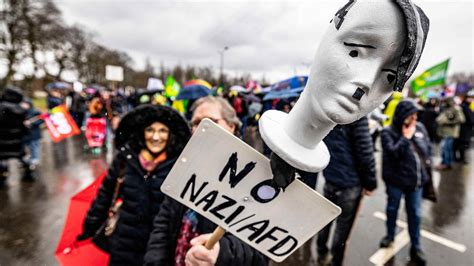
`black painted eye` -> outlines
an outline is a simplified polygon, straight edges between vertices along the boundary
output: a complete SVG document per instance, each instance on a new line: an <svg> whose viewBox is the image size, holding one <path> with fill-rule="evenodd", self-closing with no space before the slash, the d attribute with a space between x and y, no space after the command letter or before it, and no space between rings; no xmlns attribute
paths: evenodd
<svg viewBox="0 0 474 266"><path fill-rule="evenodd" d="M387 77L388 82L391 83L394 81L396 76L393 74L388 74Z"/></svg>
<svg viewBox="0 0 474 266"><path fill-rule="evenodd" d="M358 51L357 50L353 50L351 51L350 51L349 55L352 57L358 57Z"/></svg>

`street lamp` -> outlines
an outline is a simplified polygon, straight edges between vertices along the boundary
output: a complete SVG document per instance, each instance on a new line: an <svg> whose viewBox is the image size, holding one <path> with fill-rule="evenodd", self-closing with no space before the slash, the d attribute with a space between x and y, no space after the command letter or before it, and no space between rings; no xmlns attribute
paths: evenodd
<svg viewBox="0 0 474 266"><path fill-rule="evenodd" d="M224 52L230 48L228 46L224 46L222 50L218 50L218 52L220 55L220 79L222 83L223 81L223 75L224 59Z"/></svg>

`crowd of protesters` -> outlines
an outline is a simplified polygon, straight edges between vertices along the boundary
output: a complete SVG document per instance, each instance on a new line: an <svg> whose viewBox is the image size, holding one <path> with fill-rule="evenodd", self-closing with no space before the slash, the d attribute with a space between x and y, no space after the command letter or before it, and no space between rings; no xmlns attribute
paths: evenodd
<svg viewBox="0 0 474 266"><path fill-rule="evenodd" d="M115 147L115 156L107 175L85 219L82 234L77 237L78 241L93 238L108 216L117 182L121 178L121 216L109 241L110 264L147 265L266 265L269 261L260 253L230 234L226 234L210 251L203 247L216 225L162 193L159 188L194 130L202 119L208 118L270 157L271 152L261 141L259 146L255 141L258 136L258 119L264 111L275 108L288 113L298 98L263 100L261 95L231 91L223 95L209 96L187 102L187 108L179 112L171 108L172 101L162 96L160 91L138 93L121 89L116 90L89 87L81 91L52 89L48 91L47 105L49 109L65 103L77 125L84 130L87 118L105 118ZM441 163L433 167L441 171L449 170L457 163L468 164L467 152L471 141L474 119L473 111L474 95L472 90L459 97L432 98L421 106L421 102L395 95L382 106L366 117L347 125L337 125L324 140L331 155L330 163L321 176L325 178L324 196L342 208L342 214L335 221L335 228L330 249L327 245L331 229L330 223L316 237L318 265L342 265L348 242L363 197L371 195L378 186L375 171L375 147L380 146L382 153L382 177L385 183L387 196L386 215L386 233L379 246L383 248L391 246L394 240L396 223L401 197L405 199L411 245L410 254L412 261L420 265L426 262L420 243L422 189L431 174L432 160L432 146L440 142ZM24 167L23 180L34 181L34 171L40 162L41 124L40 113L18 88L8 87L3 90L0 102L0 186L4 188L8 174L8 158L19 158ZM300 173L306 183L316 190L317 173Z"/></svg>

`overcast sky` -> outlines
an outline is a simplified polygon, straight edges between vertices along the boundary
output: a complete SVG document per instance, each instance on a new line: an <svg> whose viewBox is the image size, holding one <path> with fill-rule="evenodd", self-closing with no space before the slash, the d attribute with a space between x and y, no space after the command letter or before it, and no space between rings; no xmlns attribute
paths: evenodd
<svg viewBox="0 0 474 266"><path fill-rule="evenodd" d="M218 72L220 61L219 50L226 46L230 47L224 54L224 72L229 73L252 73L253 76L260 77L264 74L267 79L274 82L288 77L294 74L307 74L321 37L338 8L347 2L346 0L314 1L173 1L157 0L153 1L137 0L55 0L68 24L79 24L96 34L96 41L109 47L125 51L132 57L137 68L143 68L146 56L157 68L162 61L169 68L179 63L187 65L211 66ZM421 0L415 1L425 12L430 19L431 25L425 50L415 74L419 74L424 70L450 57L449 75L455 72L473 72L474 5L472 0L458 0L444 1Z"/></svg>

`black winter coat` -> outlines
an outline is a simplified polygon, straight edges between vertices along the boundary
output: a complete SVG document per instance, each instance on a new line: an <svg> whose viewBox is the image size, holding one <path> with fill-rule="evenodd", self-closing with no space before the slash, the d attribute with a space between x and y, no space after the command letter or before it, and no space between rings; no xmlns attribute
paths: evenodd
<svg viewBox="0 0 474 266"><path fill-rule="evenodd" d="M171 198L166 196L161 208L154 222L154 228L151 234L145 259L145 265L164 266L173 266L178 235L181 228L181 223L183 216L188 208ZM227 233L219 240L220 248L216 266L235 266L268 265L266 257L231 234ZM198 221L197 230L199 234L212 233L216 227L216 225L202 216L198 215Z"/></svg>
<svg viewBox="0 0 474 266"><path fill-rule="evenodd" d="M158 212L165 195L160 190L161 185L171 169L176 159L176 158L166 160L160 164L150 174L141 168L137 154L133 153L128 147L122 147L113 162L86 217L84 224L84 235L89 236L93 236L106 219L113 195L120 169L120 162L125 161L124 183L122 185L120 195L123 200L123 204L120 210L120 217L117 226L110 239L110 265L142 265L150 233L153 227L153 219Z"/></svg>
<svg viewBox="0 0 474 266"><path fill-rule="evenodd" d="M47 99L47 103L48 109L51 109L62 104L62 99L52 96L48 96Z"/></svg>
<svg viewBox="0 0 474 266"><path fill-rule="evenodd" d="M397 187L405 191L412 191L417 189L424 185L428 177L426 166L430 167L431 163L431 143L427 132L423 124L417 122L416 131L411 140L403 137L400 131L393 125L384 129L381 136L383 149L383 178L386 183ZM421 154L421 157L416 153L415 144Z"/></svg>
<svg viewBox="0 0 474 266"><path fill-rule="evenodd" d="M41 130L40 125L44 123L43 119L39 119L32 123L31 124L29 128L28 127L27 133L24 139L24 142L28 142L33 140L37 140L41 139ZM26 119L28 119L32 118L41 114L38 110L33 107L26 111Z"/></svg>
<svg viewBox="0 0 474 266"><path fill-rule="evenodd" d="M460 127L460 134L459 138L460 140L465 141L469 143L471 138L473 135L474 116L474 112L470 111L469 103L465 102L461 103L461 107L465 117L465 121Z"/></svg>
<svg viewBox="0 0 474 266"><path fill-rule="evenodd" d="M20 158L23 154L23 138L26 133L26 129L23 123L24 119L25 121L26 114L25 110L17 103L10 102L6 101L0 101L0 160L12 158Z"/></svg>
<svg viewBox="0 0 474 266"><path fill-rule="evenodd" d="M341 189L350 188L357 186L361 186L370 191L374 190L377 186L375 171L375 162L373 145L368 126L368 117L364 117L348 125L338 125L325 137L324 142L327 146L331 156L329 164L323 171L326 182Z"/></svg>

